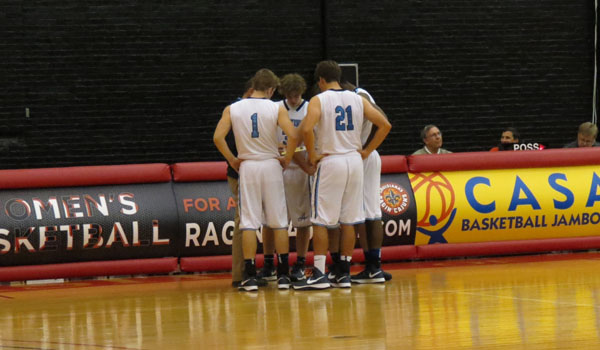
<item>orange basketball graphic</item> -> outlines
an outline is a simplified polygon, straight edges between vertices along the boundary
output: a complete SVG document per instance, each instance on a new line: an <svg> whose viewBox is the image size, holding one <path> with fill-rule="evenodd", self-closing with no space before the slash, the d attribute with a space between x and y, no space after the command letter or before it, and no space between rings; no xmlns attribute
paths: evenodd
<svg viewBox="0 0 600 350"><path fill-rule="evenodd" d="M455 203L455 194L451 184L445 176L438 172L428 174L424 173L410 174L410 179L417 203L417 229L418 231L431 237L430 243L446 243L443 234L453 221L456 210L454 207Z"/></svg>

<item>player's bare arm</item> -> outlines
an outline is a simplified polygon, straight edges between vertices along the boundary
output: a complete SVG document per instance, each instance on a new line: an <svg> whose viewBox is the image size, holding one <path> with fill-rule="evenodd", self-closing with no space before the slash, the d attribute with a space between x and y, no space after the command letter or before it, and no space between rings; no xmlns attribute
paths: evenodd
<svg viewBox="0 0 600 350"><path fill-rule="evenodd" d="M374 108L372 104L363 98L364 102L363 104L364 112L364 116L376 126L377 130L370 141L363 150L360 151L362 158L365 159L369 156L371 152L381 145L381 144L385 139L391 129L391 125L385 115L378 110L379 109Z"/></svg>
<svg viewBox="0 0 600 350"><path fill-rule="evenodd" d="M389 120L387 116L383 110L377 105L373 103L372 103L367 94L361 92L356 93L363 98L363 103L368 103L384 115L389 122ZM363 145L363 149L367 147L366 146L372 139L377 129L378 128L372 128L371 132Z"/></svg>
<svg viewBox="0 0 600 350"><path fill-rule="evenodd" d="M298 141L297 131L290 119L288 114L285 108L281 107L280 106L278 114L278 124L279 126L287 137L286 153L283 162L284 169L290 163L295 151Z"/></svg>
<svg viewBox="0 0 600 350"><path fill-rule="evenodd" d="M230 150L225 139L227 135L230 131L232 126L231 121L230 111L230 107L228 105L224 110L221 118L218 123L213 136L213 141L215 145L219 151L225 158L232 168L239 172L239 166L241 162Z"/></svg>
<svg viewBox="0 0 600 350"><path fill-rule="evenodd" d="M309 175L314 175L316 168L312 165L311 165L306 157L306 153L304 152L296 152L294 155L293 159L296 164L306 173Z"/></svg>
<svg viewBox="0 0 600 350"><path fill-rule="evenodd" d="M322 156L319 156L316 154L314 141L315 139L313 130L316 124L320 121L321 115L321 106L320 99L315 95L309 102L306 116L303 121L299 127L302 135L303 140L307 150L310 164L316 165Z"/></svg>

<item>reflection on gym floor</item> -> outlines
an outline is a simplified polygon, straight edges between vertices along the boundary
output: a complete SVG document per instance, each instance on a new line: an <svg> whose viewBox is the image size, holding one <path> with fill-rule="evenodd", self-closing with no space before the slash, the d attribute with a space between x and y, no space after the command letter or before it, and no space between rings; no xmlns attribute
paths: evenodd
<svg viewBox="0 0 600 350"><path fill-rule="evenodd" d="M356 285L350 290L333 289L322 291L278 291L273 284L255 293L242 293L230 287L230 275L221 274L191 275L80 281L55 284L0 286L0 348L19 349L246 349L252 348L293 349L327 348L341 349L596 349L600 346L599 323L600 253L580 253L574 254L390 264L383 267L393 274L393 279L384 285Z"/></svg>

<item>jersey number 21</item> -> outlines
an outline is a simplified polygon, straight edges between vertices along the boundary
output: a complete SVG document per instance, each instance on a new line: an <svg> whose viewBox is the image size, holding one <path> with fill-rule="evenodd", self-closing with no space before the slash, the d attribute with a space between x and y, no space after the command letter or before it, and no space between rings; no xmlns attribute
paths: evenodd
<svg viewBox="0 0 600 350"><path fill-rule="evenodd" d="M335 108L336 116L335 122L336 124L335 130L338 131L354 130L354 127L352 117L352 107L348 105L345 109L341 106L338 106Z"/></svg>

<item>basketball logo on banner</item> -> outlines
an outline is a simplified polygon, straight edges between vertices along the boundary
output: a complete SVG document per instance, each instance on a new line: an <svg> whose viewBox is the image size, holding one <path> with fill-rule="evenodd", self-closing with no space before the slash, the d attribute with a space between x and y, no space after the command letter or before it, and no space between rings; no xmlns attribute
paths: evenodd
<svg viewBox="0 0 600 350"><path fill-rule="evenodd" d="M419 204L417 214L417 231L430 237L429 243L447 243L444 234L453 222L456 213L455 202L455 195L454 190L451 184L445 176L438 172L429 174L419 173L411 174L410 180L412 184L413 190Z"/></svg>

